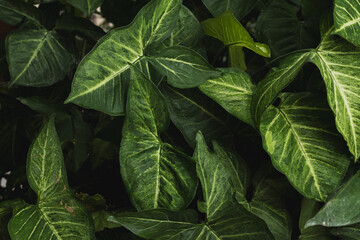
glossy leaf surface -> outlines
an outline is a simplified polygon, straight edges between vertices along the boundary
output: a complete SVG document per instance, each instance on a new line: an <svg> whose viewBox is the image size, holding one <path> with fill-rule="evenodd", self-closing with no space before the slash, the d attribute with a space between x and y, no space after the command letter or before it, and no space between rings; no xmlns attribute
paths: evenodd
<svg viewBox="0 0 360 240"><path fill-rule="evenodd" d="M36 193L38 197L38 201L36 205L23 204L14 209L14 215L9 223L9 232L12 238L21 240L28 239L82 239L86 240L94 238L94 227L91 217L86 210L76 199L69 188L61 147L54 125L54 118L51 118L44 126L35 140L30 150L27 165L27 176L30 186Z"/></svg>
<svg viewBox="0 0 360 240"><path fill-rule="evenodd" d="M286 175L291 184L302 194L308 198L325 201L328 195L333 192L340 183L348 167L350 159L342 140L334 128L331 118L331 114L325 102L306 93L299 94L285 94L281 95L281 103L279 107L269 107L262 117L260 131L263 138L263 147L269 154L272 160L273 166Z"/></svg>
<svg viewBox="0 0 360 240"><path fill-rule="evenodd" d="M121 173L124 181L135 207L139 210L158 208L164 207L173 210L178 210L186 207L194 197L197 185L196 177L193 167L193 162L191 158L168 144L162 142L159 135L168 127L169 121L169 114L163 97L153 83L139 72L132 71L133 79L130 84L128 96L127 109L127 113L122 132L122 138L120 150L120 157Z"/></svg>
<svg viewBox="0 0 360 240"><path fill-rule="evenodd" d="M53 31L39 30L18 30L11 33L6 39L7 57L9 64L9 69L11 77L11 85L15 85L39 87L49 86L64 79L67 74L71 71L75 59L65 48L62 42L60 35Z"/></svg>

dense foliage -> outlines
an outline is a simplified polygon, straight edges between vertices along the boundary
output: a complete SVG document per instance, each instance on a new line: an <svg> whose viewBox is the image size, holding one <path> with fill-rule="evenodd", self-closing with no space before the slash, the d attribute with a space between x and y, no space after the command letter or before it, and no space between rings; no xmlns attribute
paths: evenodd
<svg viewBox="0 0 360 240"><path fill-rule="evenodd" d="M360 4L358 0L137 0L0 0L0 240L51 239L107 240L128 239L191 240L195 239L278 240L304 239L309 240L360 239L360 174L357 162L360 155Z"/></svg>

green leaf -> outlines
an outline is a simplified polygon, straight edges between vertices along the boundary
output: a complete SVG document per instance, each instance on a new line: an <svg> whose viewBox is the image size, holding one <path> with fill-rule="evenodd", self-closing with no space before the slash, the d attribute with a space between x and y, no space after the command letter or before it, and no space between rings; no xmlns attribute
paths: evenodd
<svg viewBox="0 0 360 240"><path fill-rule="evenodd" d="M197 86L201 84L207 80L207 79L217 77L221 75L221 72L218 71L212 66L200 55L194 51L185 47L180 46L176 46L167 48L155 57L149 57L147 58L154 66L160 73L167 76L168 83L175 87L180 88L192 88Z"/></svg>
<svg viewBox="0 0 360 240"><path fill-rule="evenodd" d="M334 21L335 33L341 36L346 39L350 42L360 47L360 42L358 33L360 28L360 2L356 0L335 0L334 11Z"/></svg>
<svg viewBox="0 0 360 240"><path fill-rule="evenodd" d="M95 232L98 232L103 230L106 228L110 229L119 227L118 224L116 224L107 220L111 215L111 213L103 210L99 211L96 211L92 213L92 217L94 221L95 228Z"/></svg>
<svg viewBox="0 0 360 240"><path fill-rule="evenodd" d="M74 32L78 34L83 37L90 39L94 41L98 41L105 34L103 30L99 27L95 25L90 21L84 18L78 17L74 17L73 15L65 13L57 20L55 29L57 30L70 31Z"/></svg>
<svg viewBox="0 0 360 240"><path fill-rule="evenodd" d="M58 239L73 238L86 240L94 238L94 228L92 220L84 207L76 200L68 186L66 171L60 144L54 125L54 116L44 125L30 149L27 164L27 177L30 185L37 195L38 200L36 205L25 204L14 209L14 215L9 223L9 232L12 239L50 239L54 238Z"/></svg>
<svg viewBox="0 0 360 240"><path fill-rule="evenodd" d="M328 195L332 193L340 183L348 167L350 159L342 140L331 123L332 116L326 102L307 93L293 94L282 94L280 98L282 101L279 107L269 107L264 114L261 121L260 130L263 140L263 146L270 156L274 167L286 175L288 179L295 189L308 198L325 201Z"/></svg>
<svg viewBox="0 0 360 240"><path fill-rule="evenodd" d="M353 45L341 38L335 35L332 35L332 29L328 29L330 30L324 35L323 39L311 61L316 64L320 71L326 85L328 100L329 104L335 115L336 125L338 130L347 142L350 151L354 156L356 161L360 155L360 115L358 111L360 99L360 89L356 87L360 80L358 76L360 75L360 62L356 60L360 57L360 48Z"/></svg>
<svg viewBox="0 0 360 240"><path fill-rule="evenodd" d="M104 0L66 0L68 3L77 8L88 15L89 16L102 4Z"/></svg>
<svg viewBox="0 0 360 240"><path fill-rule="evenodd" d="M227 126L228 122L227 119L222 118L224 111L222 112L220 107L196 89L192 89L182 90L173 88L168 85L166 85L161 88L162 93L163 93L168 106L171 119L177 128L180 130L188 144L193 148L195 148L196 142L196 135L199 130L203 132L207 139L213 140L214 139L223 139L229 137Z"/></svg>
<svg viewBox="0 0 360 240"><path fill-rule="evenodd" d="M8 24L13 25L17 25L21 23L24 19L25 18L33 23L39 27L41 27L42 26L41 21L42 16L38 9L33 6L30 5L20 1L21 0L0 0L0 20Z"/></svg>
<svg viewBox="0 0 360 240"><path fill-rule="evenodd" d="M333 228L329 231L335 236L336 236L342 240L356 240L360 238L360 224L356 224L348 226L339 228Z"/></svg>
<svg viewBox="0 0 360 240"><path fill-rule="evenodd" d="M81 62L75 74L71 92L65 103L72 102L83 107L97 110L112 115L119 115L123 113L124 104L123 99L124 87L125 81L121 79L130 67L136 64L143 59L145 50L151 43L160 42L168 37L177 21L181 6L181 0L162 1L160 0L153 0L141 10L130 25L126 27L115 29L102 38L94 48Z"/></svg>
<svg viewBox="0 0 360 240"><path fill-rule="evenodd" d="M254 0L203 0L202 1L211 14L216 17L222 14L224 11L229 10L235 13L236 18L240 20L248 14L255 6L258 1Z"/></svg>
<svg viewBox="0 0 360 240"><path fill-rule="evenodd" d="M164 98L154 84L137 71L132 71L133 79L130 84L127 103L127 109L125 121L122 132L122 139L120 149L120 159L121 173L129 194L134 205L139 210L144 210L163 207L172 210L177 210L185 208L192 200L195 194L197 184L193 161L192 159L167 143L163 143L160 138L160 133L164 132L168 126L169 122L169 115Z"/></svg>
<svg viewBox="0 0 360 240"><path fill-rule="evenodd" d="M329 227L345 226L360 222L360 215L358 211L354 211L360 204L358 201L360 194L359 190L360 182L360 172L358 172L336 192L334 196L329 199L321 210L311 219L306 223L306 227L318 225Z"/></svg>
<svg viewBox="0 0 360 240"><path fill-rule="evenodd" d="M123 226L135 234L141 237L146 239L167 240L171 240L190 239L191 235L194 231L196 227L197 217L197 213L192 210L187 210L180 212L174 212L167 210L163 209L154 210L146 211L135 213L122 213L111 216L108 219L109 222L113 222L122 226Z"/></svg>
<svg viewBox="0 0 360 240"><path fill-rule="evenodd" d="M255 124L258 126L260 122L261 117L263 113L273 102L281 91L292 82L299 72L305 63L307 62L311 55L308 51L304 53L294 53L286 57L280 64L279 68L272 68L262 81L258 83L256 90L253 97L251 105L251 109Z"/></svg>
<svg viewBox="0 0 360 240"><path fill-rule="evenodd" d="M277 57L295 50L316 46L317 42L316 43L310 28L313 22L306 19L303 21L299 21L298 14L301 8L284 0L279 0L277 1L272 1L260 14L256 23L256 30L258 38L265 43L269 44L271 51L273 57ZM315 23L316 26L319 23Z"/></svg>
<svg viewBox="0 0 360 240"><path fill-rule="evenodd" d="M255 86L252 83L250 76L244 72L238 69L234 68L228 68L224 69L218 69L224 73L220 77L207 80L207 81L199 86L200 90L219 104L226 110L231 114L241 120L253 126L253 121L250 109L251 101Z"/></svg>
<svg viewBox="0 0 360 240"><path fill-rule="evenodd" d="M10 85L15 85L39 87L49 86L64 79L64 78L72 69L74 62L74 57L63 47L60 35L53 31L41 30L23 30L21 29L10 33L6 39L7 57L11 79Z"/></svg>
<svg viewBox="0 0 360 240"><path fill-rule="evenodd" d="M205 34L213 37L218 39L223 42L224 46L237 46L237 48L232 47L228 50L230 50L230 55L235 55L238 51L242 52L242 49L238 47L245 47L264 57L270 57L271 53L269 47L265 44L258 43L254 42L250 35L237 19L235 17L231 11L226 11L216 18L211 18L206 20L201 23L204 30Z"/></svg>

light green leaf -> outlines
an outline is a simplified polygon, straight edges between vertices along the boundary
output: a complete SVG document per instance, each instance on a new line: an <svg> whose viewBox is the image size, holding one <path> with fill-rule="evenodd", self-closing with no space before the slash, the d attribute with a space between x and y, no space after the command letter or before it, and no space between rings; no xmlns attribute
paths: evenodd
<svg viewBox="0 0 360 240"><path fill-rule="evenodd" d="M192 159L170 145L161 141L160 134L168 127L169 121L169 116L164 98L154 84L137 71L132 71L133 79L130 84L127 103L127 112L122 132L122 139L120 149L120 159L121 173L129 194L134 205L139 210L143 210L163 207L172 210L177 210L185 208L192 200L196 191L197 183Z"/></svg>
<svg viewBox="0 0 360 240"><path fill-rule="evenodd" d="M74 57L64 47L60 35L53 31L41 30L24 30L20 29L9 34L6 39L7 57L11 79L10 85L15 85L39 87L49 86L59 81L63 80L66 75L70 72L74 64Z"/></svg>
<svg viewBox="0 0 360 240"><path fill-rule="evenodd" d="M270 156L274 167L286 175L288 179L295 189L308 198L325 201L328 195L332 193L340 183L348 167L350 159L345 147L341 138L337 133L333 125L331 111L327 108L327 103L318 98L306 93L298 94L282 94L280 98L282 101L279 107L269 107L265 112L261 121L260 130L263 140L263 146Z"/></svg>
<svg viewBox="0 0 360 240"><path fill-rule="evenodd" d="M107 220L112 214L113 213L105 211L103 210L99 210L101 211L96 211L92 213L92 217L94 222L95 228L95 232L103 231L105 228L110 229L119 227L118 224L116 224Z"/></svg>
<svg viewBox="0 0 360 240"><path fill-rule="evenodd" d="M236 48L232 47L228 49L231 51L229 55L233 55L233 63L234 61L234 56L240 53L235 53L243 50L239 47L245 47L264 57L270 57L271 53L269 47L265 44L258 43L254 42L250 35L237 19L236 19L231 11L226 11L216 18L211 18L206 20L201 23L204 30L205 34L213 37L218 39L223 42L224 46L229 46L233 45L237 46ZM241 58L237 57L238 61L241 61Z"/></svg>
<svg viewBox="0 0 360 240"><path fill-rule="evenodd" d="M200 55L194 51L185 47L180 46L176 46L167 48L155 57L149 57L147 58L154 66L160 73L167 76L168 83L175 87L180 88L192 88L197 86L201 84L207 80L207 79L217 77L221 75L221 72L218 71L212 66Z"/></svg>
<svg viewBox="0 0 360 240"><path fill-rule="evenodd" d="M229 134L227 127L229 123L223 116L226 116L226 112L222 110L219 106L208 98L197 89L189 89L185 90L176 89L164 84L161 88L162 93L163 93L168 106L171 119L175 125L181 132L190 146L195 148L196 142L196 135L199 130L203 132L208 140L229 138Z"/></svg>
<svg viewBox="0 0 360 240"><path fill-rule="evenodd" d="M35 8L35 7L20 1L21 0L0 0L0 20L8 24L13 25L17 25L22 22L24 18L25 18L40 27L42 26L41 21L41 14L38 9Z"/></svg>
<svg viewBox="0 0 360 240"><path fill-rule="evenodd" d="M143 59L145 50L151 43L160 42L168 37L177 21L181 6L181 0L175 0L166 1L158 0L153 0L141 10L130 25L126 27L115 29L102 38L94 48L81 62L75 74L71 92L65 103L72 102L83 107L98 110L111 115L119 115L123 114L124 105L122 93L127 92L123 89L126 81L121 79L130 67L136 64Z"/></svg>
<svg viewBox="0 0 360 240"><path fill-rule="evenodd" d="M290 55L281 61L280 66L276 68L271 69L270 71L261 82L259 82L256 89L252 100L251 107L252 116L254 117L254 121L257 127L259 125L261 117L263 113L273 102L281 91L292 82L299 72L305 63L310 59L311 53L307 52L302 53L294 53Z"/></svg>
<svg viewBox="0 0 360 240"><path fill-rule="evenodd" d="M76 200L68 186L66 171L61 148L54 124L54 116L43 127L31 147L29 152L27 164L27 177L30 185L37 195L38 200L36 205L25 204L14 209L14 215L9 223L9 232L13 240L35 239L81 239L88 240L94 238L94 227L91 217L83 206Z"/></svg>
<svg viewBox="0 0 360 240"><path fill-rule="evenodd" d="M360 213L357 211L353 211L360 206L359 200L360 194L359 190L360 184L360 172L357 172L353 177L336 192L336 194L329 199L321 210L311 219L306 223L306 227L318 225L329 227L345 226L360 222Z"/></svg>
<svg viewBox="0 0 360 240"><path fill-rule="evenodd" d="M356 0L335 0L334 9L334 21L335 33L341 36L346 39L350 42L360 47L359 33L360 25L360 2Z"/></svg>
<svg viewBox="0 0 360 240"><path fill-rule="evenodd" d="M66 0L68 3L77 8L88 15L89 16L102 4L104 0Z"/></svg>
<svg viewBox="0 0 360 240"><path fill-rule="evenodd" d="M324 36L321 43L311 61L317 65L323 77L326 86L328 99L329 104L335 115L336 125L338 130L347 142L350 151L354 156L356 161L360 155L360 115L358 111L360 104L360 89L358 86L360 82L359 76L360 74L360 62L356 60L360 57L360 48L353 45L341 38L335 35L332 35L332 29L330 29Z"/></svg>
<svg viewBox="0 0 360 240"><path fill-rule="evenodd" d="M231 114L243 121L253 126L253 121L250 109L250 107L255 86L252 83L250 76L244 72L238 69L234 68L228 68L224 69L218 69L223 73L220 77L207 80L207 81L199 86L200 90L219 104L226 110Z"/></svg>
<svg viewBox="0 0 360 240"><path fill-rule="evenodd" d="M228 10L233 11L237 19L241 20L244 17L254 8L258 1L256 0L206 0L202 0L202 1L211 14L216 17L220 15L225 11Z"/></svg>

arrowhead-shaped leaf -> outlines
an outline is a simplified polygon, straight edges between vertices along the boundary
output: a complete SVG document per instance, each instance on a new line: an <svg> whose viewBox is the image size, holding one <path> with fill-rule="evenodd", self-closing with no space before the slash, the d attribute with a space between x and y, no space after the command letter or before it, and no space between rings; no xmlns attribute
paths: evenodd
<svg viewBox="0 0 360 240"><path fill-rule="evenodd" d="M44 126L41 130L30 149L27 164L27 177L31 188L35 191L38 196L38 201L36 205L24 204L14 209L14 215L9 223L9 232L13 240L36 239L79 239L88 240L94 238L94 227L91 217L83 206L76 200L68 186L67 177L61 147L54 125L54 118L52 117Z"/></svg>
<svg viewBox="0 0 360 240"><path fill-rule="evenodd" d="M360 2L356 0L335 0L334 11L334 19L335 33L338 34L352 43L360 47L359 33L360 25Z"/></svg>
<svg viewBox="0 0 360 240"><path fill-rule="evenodd" d="M63 80L66 75L71 71L74 63L74 56L68 52L62 44L61 37L55 31L39 30L26 30L20 29L9 34L6 40L7 56L11 78L11 85L15 85L39 87L49 86L59 81Z"/></svg>
<svg viewBox="0 0 360 240"><path fill-rule="evenodd" d="M29 4L23 2L19 0L0 0L0 20L11 25L16 25L20 23L26 18L37 26L41 28L42 28L41 21L41 14L39 10Z"/></svg>
<svg viewBox="0 0 360 240"><path fill-rule="evenodd" d="M91 52L82 60L75 74L71 92L66 102L72 102L81 106L98 110L111 115L119 115L123 113L123 109L124 103L121 94L125 84L121 77L132 65L136 65L144 56L144 52L147 46L155 42L160 42L168 37L177 21L181 6L181 0L175 0L164 1L160 0L153 0L141 10L130 25L126 27L115 29L101 39Z"/></svg>
<svg viewBox="0 0 360 240"><path fill-rule="evenodd" d="M224 73L220 77L207 80L207 81L199 86L200 90L219 104L232 115L249 124L253 126L253 121L250 109L251 101L255 86L253 84L249 75L241 70L234 68L229 68L225 69L218 69Z"/></svg>
<svg viewBox="0 0 360 240"><path fill-rule="evenodd" d="M203 0L202 1L211 14L216 17L220 15L225 11L228 10L234 12L236 18L240 20L248 14L257 3L259 1L253 0Z"/></svg>
<svg viewBox="0 0 360 240"><path fill-rule="evenodd" d="M259 82L256 89L252 100L251 107L252 114L257 127L260 122L260 120L263 113L273 102L281 91L292 82L299 72L304 64L308 61L311 55L308 51L304 53L294 53L285 58L280 64L279 68L274 68L270 70L270 71L261 82Z"/></svg>
<svg viewBox="0 0 360 240"><path fill-rule="evenodd" d="M357 172L352 178L337 191L335 195L330 198L326 203L324 207L311 219L306 223L306 227L317 225L320 225L328 227L344 226L349 225L360 222L360 214L358 211L354 211L354 209L358 209L360 206L359 200L360 194L359 187L360 189L360 172Z"/></svg>
<svg viewBox="0 0 360 240"><path fill-rule="evenodd" d="M263 147L269 154L272 160L273 166L286 175L292 185L302 194L308 198L325 201L328 195L333 192L340 183L348 167L350 159L342 140L334 128L330 109L327 107L327 103L306 93L298 94L282 94L280 98L282 101L279 107L269 107L264 114L261 121L260 130L263 140Z"/></svg>
<svg viewBox="0 0 360 240"><path fill-rule="evenodd" d="M360 62L356 60L360 57L360 48L353 45L341 38L335 35L332 35L332 28L324 36L322 41L311 61L317 65L322 75L326 85L328 100L329 104L335 115L336 124L338 131L342 134L348 145L350 151L354 156L356 161L360 155L360 115L358 111L360 99L360 88L357 87L360 81Z"/></svg>
<svg viewBox="0 0 360 240"><path fill-rule="evenodd" d="M192 159L170 145L162 142L159 135L168 127L169 121L169 115L164 98L154 84L137 71L132 71L132 80L130 84L127 103L127 113L122 132L122 138L120 150L120 157L121 173L129 194L135 207L139 210L158 208L164 207L173 210L178 210L186 207L193 200L197 185L196 176Z"/></svg>
<svg viewBox="0 0 360 240"><path fill-rule="evenodd" d="M171 47L165 49L155 57L148 57L148 59L160 73L167 76L168 83L175 87L180 88L192 88L197 86L201 84L210 78L214 78L220 76L221 72L218 71L212 66L200 55L194 51L185 47L179 46Z"/></svg>

